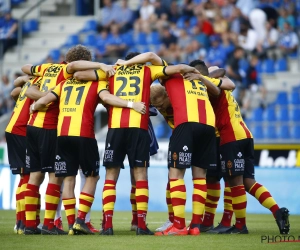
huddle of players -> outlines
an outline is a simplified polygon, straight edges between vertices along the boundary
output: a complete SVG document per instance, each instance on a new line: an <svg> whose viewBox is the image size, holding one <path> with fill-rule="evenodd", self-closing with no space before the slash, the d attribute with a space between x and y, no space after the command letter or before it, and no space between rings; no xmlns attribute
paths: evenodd
<svg viewBox="0 0 300 250"><path fill-rule="evenodd" d="M220 134L221 169L230 186L232 209L236 217L236 226L221 223L222 230L216 233L248 233L245 221L246 211L246 198L245 189L259 200L261 204L270 209L275 217L281 233L289 233L288 211L285 207L280 209L268 191L254 180L253 151L253 141L251 133L243 122L237 105L229 91L219 89L227 79L218 80L206 77L208 72L204 62L196 61L189 65L166 66L165 62L153 53L141 54L127 61L119 60L115 68L99 63L91 62L90 52L83 46L78 45L71 49L66 56L67 63L56 64L28 65L23 66L22 70L29 75L36 76L28 80L25 76L20 82L24 83L10 122L6 130L10 164L14 174L23 175L16 196L20 212L17 219L23 221L25 234L39 234L39 187L44 178L45 172L50 173L45 199L45 215L41 234L67 234L54 225L55 212L59 203L61 183L64 182L62 198L66 213L69 227L69 234L94 234L85 223L85 218L93 203L96 186L99 176L99 156L93 128L94 124L93 114L100 98L103 102L110 105L108 127L103 164L106 168L106 173L102 199L103 207L103 235L113 235L112 219L116 197L116 184L126 153L129 159L133 183L131 198L135 210L133 224L137 235L153 235L146 225L149 195L148 191L147 168L149 164L150 139L148 134L150 86L154 80L161 79L164 86L151 86L151 102L174 128L170 141L168 158L169 180L167 187L167 197L170 222L155 235L196 235L207 228L211 229L220 189L220 172L209 175L210 171L217 167L215 124ZM192 166L194 188L193 197L193 216L190 226L186 228L184 215L186 195L183 178L185 169ZM87 178L80 195L77 219L75 215L76 200L74 192L75 180L79 165ZM218 70L211 73L219 77L225 75ZM206 168L208 172L208 181L206 185ZM32 113L29 121L29 105ZM213 96L209 101L208 93ZM154 65L145 65L149 61ZM203 222L204 207L206 212Z"/></svg>

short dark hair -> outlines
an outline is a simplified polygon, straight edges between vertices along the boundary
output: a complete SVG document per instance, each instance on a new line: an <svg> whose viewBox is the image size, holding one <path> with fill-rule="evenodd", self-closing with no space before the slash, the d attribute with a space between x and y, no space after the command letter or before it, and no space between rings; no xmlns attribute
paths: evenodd
<svg viewBox="0 0 300 250"><path fill-rule="evenodd" d="M125 56L125 60L129 60L136 56L142 54L139 52L130 52Z"/></svg>
<svg viewBox="0 0 300 250"><path fill-rule="evenodd" d="M196 68L202 75L208 76L209 74L208 68L205 63L204 61L200 60L195 60L191 62L190 61L189 66Z"/></svg>

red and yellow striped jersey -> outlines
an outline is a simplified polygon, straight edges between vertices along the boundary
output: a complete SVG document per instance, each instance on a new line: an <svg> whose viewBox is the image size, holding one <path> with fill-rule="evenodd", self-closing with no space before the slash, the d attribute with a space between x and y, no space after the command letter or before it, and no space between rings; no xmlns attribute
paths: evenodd
<svg viewBox="0 0 300 250"><path fill-rule="evenodd" d="M235 99L232 95L232 91L225 90L221 90L220 96L216 98L210 98L214 111L216 115L216 127L218 128L220 135L220 145L234 141L240 140L248 138L253 138L253 137L250 131L247 127L243 120L240 110L239 106Z"/></svg>
<svg viewBox="0 0 300 250"><path fill-rule="evenodd" d="M58 136L78 136L82 137L95 138L94 127L94 113L97 106L100 100L99 96L99 92L103 90L107 90L107 81L78 81L73 78L70 78L63 82L58 85L52 92L59 100L59 115L58 119L57 132Z"/></svg>
<svg viewBox="0 0 300 250"><path fill-rule="evenodd" d="M201 81L197 80L187 81L189 80L184 80L181 74L175 74L165 81L165 87L173 107L174 113L174 126L175 128L179 125L186 122L195 122L209 125L215 127L215 115L209 100L206 87Z"/></svg>
<svg viewBox="0 0 300 250"><path fill-rule="evenodd" d="M67 72L67 63L62 63L60 64L44 64L36 66L32 66L31 71L33 75L43 76L42 83L40 87L40 92L46 92L49 90L54 88L61 82L72 76L73 75ZM31 116L28 124L37 127L47 129L56 129L57 127L58 116L59 108L57 102L53 102L48 105L45 109L37 112L34 112Z"/></svg>
<svg viewBox="0 0 300 250"><path fill-rule="evenodd" d="M120 66L116 67L116 73L114 76L109 78L109 89L110 93L115 95L125 100L136 102L144 102L147 108L146 114L142 115L132 109L113 107L109 108L109 119L108 124L109 128L127 128L131 127L140 128L148 130L149 108L150 90L150 86L152 82L161 77L165 75L164 70L165 66L151 66L139 64L129 66Z"/></svg>
<svg viewBox="0 0 300 250"><path fill-rule="evenodd" d="M161 111L159 111L163 116L166 122L167 122L169 126L173 131L174 127L174 114L173 109L174 108L171 107L167 108L165 112Z"/></svg>
<svg viewBox="0 0 300 250"><path fill-rule="evenodd" d="M30 116L29 109L33 101L25 96L25 93L28 88L33 84L39 86L40 83L42 79L41 77L33 77L33 78L26 82L23 86L20 93L17 101L14 108L12 115L8 124L5 131L9 133L15 134L17 135L26 136L26 129L28 121Z"/></svg>

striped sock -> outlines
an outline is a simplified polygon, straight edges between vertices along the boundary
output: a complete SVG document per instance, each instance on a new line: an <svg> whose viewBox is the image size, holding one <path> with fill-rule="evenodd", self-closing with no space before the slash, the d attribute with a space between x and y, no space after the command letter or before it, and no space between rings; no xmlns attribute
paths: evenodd
<svg viewBox="0 0 300 250"><path fill-rule="evenodd" d="M236 218L236 222L235 227L239 229L242 229L245 224L246 226L246 213L247 199L245 190L244 185L240 185L232 187L231 186L232 201L232 205L234 213Z"/></svg>
<svg viewBox="0 0 300 250"><path fill-rule="evenodd" d="M114 207L116 199L116 182L112 180L105 180L102 197L103 208L105 220L105 230L113 227L112 218L113 220Z"/></svg>
<svg viewBox="0 0 300 250"><path fill-rule="evenodd" d="M23 175L22 186L21 184L19 196L20 198L20 219L23 223L24 226L26 223L25 200L26 193L28 181L29 181L29 174L25 175Z"/></svg>
<svg viewBox="0 0 300 250"><path fill-rule="evenodd" d="M78 214L78 218L83 220L84 222L85 220L86 215L90 210L94 200L94 196L90 194L82 192L81 191L79 198L79 205Z"/></svg>
<svg viewBox="0 0 300 250"><path fill-rule="evenodd" d="M46 190L45 201L45 215L43 224L49 228L47 229L52 229L54 226L54 220L56 211L60 198L60 185L50 183L49 182Z"/></svg>
<svg viewBox="0 0 300 250"><path fill-rule="evenodd" d="M36 225L38 226L40 223L40 216L41 202L41 196L39 192L38 197L37 211L36 218Z"/></svg>
<svg viewBox="0 0 300 250"><path fill-rule="evenodd" d="M20 198L20 193L23 180L23 178L21 175L20 179L16 192L16 221L19 222L17 221L21 220L21 216L20 212L21 208L20 206L21 206L20 202L21 196Z"/></svg>
<svg viewBox="0 0 300 250"><path fill-rule="evenodd" d="M131 225L136 225L138 224L137 213L137 208L135 194L136 190L136 186L134 185L131 186L130 200L132 208L132 218Z"/></svg>
<svg viewBox="0 0 300 250"><path fill-rule="evenodd" d="M31 227L35 228L37 227L36 223L37 209L39 201L39 186L34 185L30 184L27 184L27 189L25 192L25 200L26 220L26 227Z"/></svg>
<svg viewBox="0 0 300 250"><path fill-rule="evenodd" d="M148 209L149 191L148 185L148 181L146 180L142 180L144 181L136 181L136 194L135 192L137 208L138 223L138 227L144 229L146 229L146 217Z"/></svg>
<svg viewBox="0 0 300 250"><path fill-rule="evenodd" d="M213 225L217 207L220 196L221 191L220 188L220 183L207 183L207 196L205 204L205 210L204 221L203 219L202 225L206 226L210 226Z"/></svg>
<svg viewBox="0 0 300 250"><path fill-rule="evenodd" d="M274 217L277 210L279 210L279 207L274 199L270 193L265 187L260 184L256 182L251 188L250 187L249 193L257 199L260 203L262 205L271 211Z"/></svg>
<svg viewBox="0 0 300 250"><path fill-rule="evenodd" d="M191 224L201 224L202 222L202 218L204 213L205 205L206 198L207 194L206 179L204 178L194 178L193 181L194 186L193 191L192 201L193 201L192 215L192 219Z"/></svg>
<svg viewBox="0 0 300 250"><path fill-rule="evenodd" d="M225 182L224 197L224 210L221 222L222 225L227 227L231 226L231 220L233 215L232 200L231 194L231 190L229 186L228 182Z"/></svg>
<svg viewBox="0 0 300 250"><path fill-rule="evenodd" d="M174 213L171 199L170 192L170 182L167 183L166 192L166 202L168 209L169 221L173 223L174 219Z"/></svg>
<svg viewBox="0 0 300 250"><path fill-rule="evenodd" d="M75 222L75 213L76 201L75 197L73 198L62 199L62 202L64 206L67 219L69 227L72 226Z"/></svg>
<svg viewBox="0 0 300 250"><path fill-rule="evenodd" d="M186 194L186 189L185 184L183 179L170 179L170 194L173 208L174 212L174 220L173 224L175 228L181 229L185 227L186 226L185 221L185 214Z"/></svg>

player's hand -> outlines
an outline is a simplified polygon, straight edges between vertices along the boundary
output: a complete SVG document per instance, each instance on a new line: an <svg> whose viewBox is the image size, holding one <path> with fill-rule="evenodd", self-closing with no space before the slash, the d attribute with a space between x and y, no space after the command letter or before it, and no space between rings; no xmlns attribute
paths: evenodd
<svg viewBox="0 0 300 250"><path fill-rule="evenodd" d="M191 81L192 80L200 80L200 76L198 72L197 74L195 73L187 73L183 75L184 79L187 80Z"/></svg>
<svg viewBox="0 0 300 250"><path fill-rule="evenodd" d="M219 67L217 66L212 66L208 68L209 73L210 73L215 70L219 69Z"/></svg>
<svg viewBox="0 0 300 250"><path fill-rule="evenodd" d="M110 77L114 75L116 71L115 70L113 67L114 66L108 65L104 65L102 68L102 70L106 73L107 77Z"/></svg>
<svg viewBox="0 0 300 250"><path fill-rule="evenodd" d="M135 102L134 101L133 106L132 108L137 112L141 114L145 114L146 112L146 106L144 102Z"/></svg>
<svg viewBox="0 0 300 250"><path fill-rule="evenodd" d="M118 59L116 63L114 64L119 66L123 65L127 65L126 62L126 60L120 59Z"/></svg>
<svg viewBox="0 0 300 250"><path fill-rule="evenodd" d="M31 103L29 110L31 115L34 111L35 113L35 110L33 110L33 107L35 103L35 101L32 105Z"/></svg>

